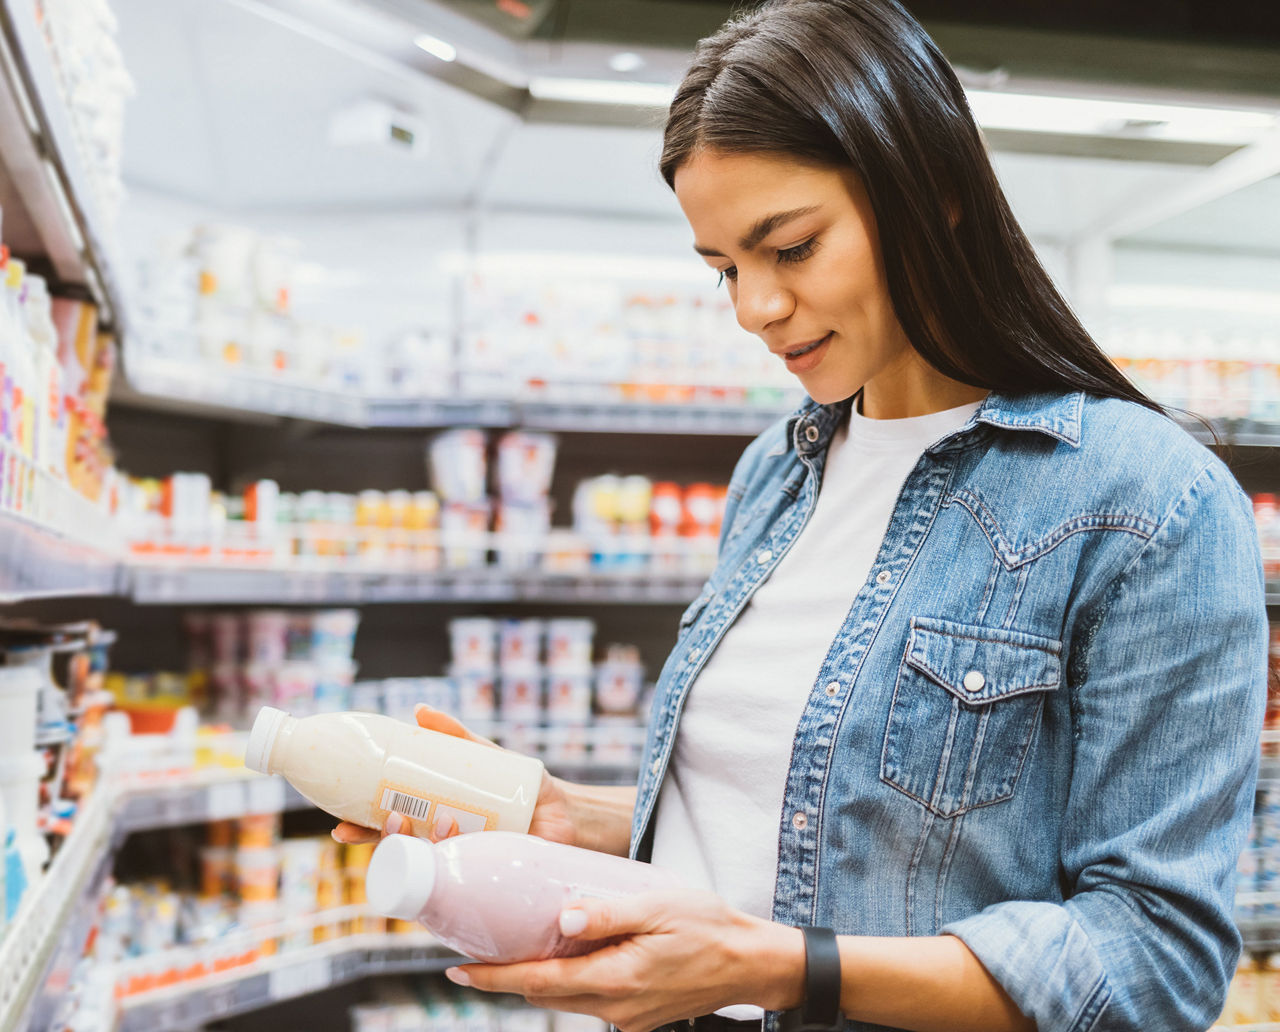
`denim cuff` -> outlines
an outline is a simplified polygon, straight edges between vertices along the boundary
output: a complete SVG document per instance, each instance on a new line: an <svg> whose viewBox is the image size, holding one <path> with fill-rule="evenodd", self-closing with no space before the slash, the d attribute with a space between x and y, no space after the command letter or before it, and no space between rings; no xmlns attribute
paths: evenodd
<svg viewBox="0 0 1280 1032"><path fill-rule="evenodd" d="M1095 1027L1112 994L1100 959L1086 932L1062 905L1021 901L996 904L971 917L948 924L940 932L961 938L1024 1014L1035 1021L1039 1032L1088 1032Z"/></svg>

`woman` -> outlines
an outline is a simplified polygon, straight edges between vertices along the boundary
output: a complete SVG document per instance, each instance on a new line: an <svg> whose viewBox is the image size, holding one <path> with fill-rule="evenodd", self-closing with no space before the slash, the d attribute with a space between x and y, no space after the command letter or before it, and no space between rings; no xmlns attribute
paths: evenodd
<svg viewBox="0 0 1280 1032"><path fill-rule="evenodd" d="M603 1017L629 1032L695 1017L697 1029L811 1027L1067 1031L1206 1029L1218 1016L1241 944L1232 920L1233 869L1249 827L1264 696L1267 633L1259 555L1248 504L1227 470L1112 367L1060 298L1007 208L956 77L927 35L894 0L785 0L732 23L701 44L669 111L662 165L707 264L724 278L740 322L785 362L812 400L750 445L733 476L717 568L681 621L678 642L660 677L638 789L598 789L546 779L533 833L673 867L692 885L689 893L577 904L562 916L566 934L625 939L585 958L452 969L454 981ZM424 725L465 734L448 716L424 711Z"/></svg>

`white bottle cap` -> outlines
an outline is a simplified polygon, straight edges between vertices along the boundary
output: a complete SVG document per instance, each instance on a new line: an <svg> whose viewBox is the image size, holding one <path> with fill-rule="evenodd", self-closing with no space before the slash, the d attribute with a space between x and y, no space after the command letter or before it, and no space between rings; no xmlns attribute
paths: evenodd
<svg viewBox="0 0 1280 1032"><path fill-rule="evenodd" d="M279 731L288 715L285 711L273 707L265 706L259 710L251 729L245 753L244 764L248 769L264 774L272 773L268 768L270 757Z"/></svg>
<svg viewBox="0 0 1280 1032"><path fill-rule="evenodd" d="M405 920L416 920L427 904L435 888L436 872L435 847L429 842L401 834L394 834L386 837L375 849L366 873L366 898L374 912L389 917Z"/></svg>

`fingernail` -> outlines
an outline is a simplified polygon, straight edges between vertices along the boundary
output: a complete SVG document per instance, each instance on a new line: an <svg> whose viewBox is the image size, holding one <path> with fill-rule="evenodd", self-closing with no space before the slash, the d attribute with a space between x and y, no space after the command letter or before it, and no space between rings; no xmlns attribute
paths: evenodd
<svg viewBox="0 0 1280 1032"><path fill-rule="evenodd" d="M434 708L424 703L416 703L414 711L415 715L421 712L433 712Z"/></svg>
<svg viewBox="0 0 1280 1032"><path fill-rule="evenodd" d="M404 821L399 813L392 811L388 816L386 822L386 830L388 834L397 834L401 832Z"/></svg>
<svg viewBox="0 0 1280 1032"><path fill-rule="evenodd" d="M577 909L569 909L561 912L559 923L562 935L575 936L584 931L587 925L587 916L584 911Z"/></svg>
<svg viewBox="0 0 1280 1032"><path fill-rule="evenodd" d="M337 843L345 844L345 839L339 835L338 828L331 829L331 836Z"/></svg>
<svg viewBox="0 0 1280 1032"><path fill-rule="evenodd" d="M449 836L453 822L452 818L446 816L442 816L437 820L434 831L436 840L440 840Z"/></svg>
<svg viewBox="0 0 1280 1032"><path fill-rule="evenodd" d="M471 986L472 982L468 974L460 968L456 967L446 969L445 974L448 979L459 986Z"/></svg>

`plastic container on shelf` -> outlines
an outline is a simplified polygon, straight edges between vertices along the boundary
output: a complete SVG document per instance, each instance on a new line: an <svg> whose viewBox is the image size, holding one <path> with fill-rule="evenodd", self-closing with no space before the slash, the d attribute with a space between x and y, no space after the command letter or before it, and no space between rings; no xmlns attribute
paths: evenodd
<svg viewBox="0 0 1280 1032"><path fill-rule="evenodd" d="M583 723L590 719L592 708L592 675L588 672L569 672L550 671L547 678L546 697L546 714L548 722L553 725Z"/></svg>
<svg viewBox="0 0 1280 1032"><path fill-rule="evenodd" d="M503 672L500 677L498 689L498 713L504 721L527 722L536 722L541 717L543 708L543 680L540 672L535 669L522 672Z"/></svg>
<svg viewBox="0 0 1280 1032"><path fill-rule="evenodd" d="M494 619L480 618L461 618L450 620L448 625L451 647L451 660L453 669L459 673L473 671L490 673L497 668L497 645L498 623Z"/></svg>
<svg viewBox="0 0 1280 1032"><path fill-rule="evenodd" d="M415 833L427 836L440 820L452 819L464 830L527 830L540 787L543 767L539 761L374 714L347 712L296 718L266 706L256 717L246 750L245 765L261 773L280 773L307 799L333 815L372 828L381 828L392 811L402 813Z"/></svg>
<svg viewBox="0 0 1280 1032"><path fill-rule="evenodd" d="M0 757L15 757L32 751L35 747L38 704L42 681L38 671L33 667L24 666L14 667L0 667Z"/></svg>
<svg viewBox="0 0 1280 1032"><path fill-rule="evenodd" d="M494 673L454 671L451 679L457 684L458 693L457 718L467 725L486 724L494 720L497 710L497 703Z"/></svg>
<svg viewBox="0 0 1280 1032"><path fill-rule="evenodd" d="M601 713L631 713L636 710L643 687L644 673L637 647L630 645L610 645L606 651L606 658L597 666L595 686L595 705Z"/></svg>
<svg viewBox="0 0 1280 1032"><path fill-rule="evenodd" d="M555 672L591 670L595 622L587 619L568 618L548 620L546 630L547 639L546 662L548 669Z"/></svg>
<svg viewBox="0 0 1280 1032"><path fill-rule="evenodd" d="M387 836L375 850L366 879L366 895L375 911L396 919L420 921L445 945L481 962L506 963L585 954L608 944L608 940L571 939L560 935L560 912L578 898L610 898L681 886L672 873L640 862L525 835L495 832L459 835L434 844L400 835Z"/></svg>
<svg viewBox="0 0 1280 1032"><path fill-rule="evenodd" d="M534 671L538 668L541 659L544 630L544 621L533 619L509 619L501 621L500 630L499 667L504 674Z"/></svg>
<svg viewBox="0 0 1280 1032"><path fill-rule="evenodd" d="M3 799L6 817L15 834L16 845L28 883L34 882L40 875L49 857L49 846L39 827L38 817L40 782L45 773L45 764L35 751L0 757L0 795Z"/></svg>

